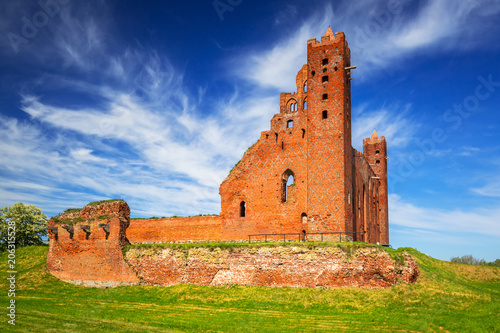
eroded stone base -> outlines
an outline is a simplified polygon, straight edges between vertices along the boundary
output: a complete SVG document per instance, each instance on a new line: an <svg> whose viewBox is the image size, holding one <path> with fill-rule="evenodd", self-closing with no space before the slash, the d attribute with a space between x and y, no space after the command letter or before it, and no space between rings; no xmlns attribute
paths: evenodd
<svg viewBox="0 0 500 333"><path fill-rule="evenodd" d="M301 245L293 246L233 248L229 249L209 248L176 249L168 248L133 248L126 252L126 259L145 284L152 285L168 286L185 283L201 285L223 285L232 284L252 286L291 287L335 287L346 286L366 288L379 288L391 286L399 281L410 283L416 282L419 272L415 259L404 252L396 263L388 253L375 247L362 248L355 250L351 254L338 247L319 247L311 248Z"/></svg>
<svg viewBox="0 0 500 333"><path fill-rule="evenodd" d="M126 282L114 281L97 281L75 280L62 280L62 281L73 284L86 287L101 288L112 288L122 286L128 286L139 285L139 283Z"/></svg>

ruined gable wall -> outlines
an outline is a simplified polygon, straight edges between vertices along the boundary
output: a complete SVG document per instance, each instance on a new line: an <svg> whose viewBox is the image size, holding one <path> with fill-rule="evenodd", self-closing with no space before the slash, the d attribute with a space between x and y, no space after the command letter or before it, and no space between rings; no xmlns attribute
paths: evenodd
<svg viewBox="0 0 500 333"><path fill-rule="evenodd" d="M286 116L279 116L274 118L279 125L274 126L272 131L264 132L259 140L247 153L222 184L220 188L221 202L222 234L223 240L246 240L250 234L302 232L307 226L303 226L300 216L305 210L306 166L297 155L302 155L297 142L302 139L300 129L294 128L286 131ZM283 203L283 190L284 174L288 169L293 171L295 185L288 188L289 199ZM245 201L245 217L241 216L240 204Z"/></svg>
<svg viewBox="0 0 500 333"><path fill-rule="evenodd" d="M143 243L148 243L171 242L177 241L181 242L196 241L221 241L221 221L220 216L196 216L194 217L162 218L160 219L132 219L127 230L127 238L132 244Z"/></svg>
<svg viewBox="0 0 500 333"><path fill-rule="evenodd" d="M242 159L233 169L220 186L222 229L222 239L227 240L247 240L249 234L278 233L309 232L310 228L302 222L301 214L306 212L307 184L307 109L303 109L307 95L304 90L305 78L307 74L307 66L304 66L297 75L297 93L283 93L280 97L280 112L272 117L270 131L262 132L260 138L244 155ZM288 198L284 198L286 178L289 173L293 174L294 185L286 188ZM246 216L242 217L240 205L245 202Z"/></svg>

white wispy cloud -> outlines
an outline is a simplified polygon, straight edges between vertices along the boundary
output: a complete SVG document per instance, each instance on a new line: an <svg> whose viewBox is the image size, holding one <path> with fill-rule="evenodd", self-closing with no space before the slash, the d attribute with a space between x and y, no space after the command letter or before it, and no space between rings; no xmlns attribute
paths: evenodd
<svg viewBox="0 0 500 333"><path fill-rule="evenodd" d="M400 1L401 6L396 7L392 6L396 2L381 2L375 1L370 4L350 2L342 6L344 15L337 15L336 20L345 31L350 43L353 59L352 63L357 65L356 78L363 80L378 75L380 71L390 67L396 69L420 52L431 50L436 53L446 52L453 50L469 49L475 47L488 44L487 39L476 37L488 33L488 26L485 21L497 14L500 9L500 4L496 1L463 1L437 0L422 3L415 9L411 1Z"/></svg>
<svg viewBox="0 0 500 333"><path fill-rule="evenodd" d="M270 87L284 91L295 91L295 76L304 63L306 63L306 51L305 42L310 38L324 34L325 30L334 20L333 10L331 5L327 5L322 13L313 16L307 19L303 24L297 25L297 29L276 41L276 45L272 47L257 51L249 51L245 50L246 54L241 61L236 62L235 71L241 77L263 87Z"/></svg>
<svg viewBox="0 0 500 333"><path fill-rule="evenodd" d="M484 196L493 197L500 197L500 180L493 180L495 179L489 176L488 175L487 179L494 179L487 184L481 187L473 188L472 191L477 194Z"/></svg>
<svg viewBox="0 0 500 333"><path fill-rule="evenodd" d="M295 75L306 60L305 40L321 36L328 25L345 31L353 49L353 57L362 77L404 60L415 51L440 45L446 40L447 45L459 47L459 38L466 28L481 32L477 25L466 27L462 22L471 22L473 15L489 16L496 8L491 2L484 2L492 11L481 11L480 1L447 6L447 1L426 2L412 17L403 9L401 14L392 16L391 22L362 45L356 41L357 27L364 28L383 6L383 2L373 2L368 5L345 0L337 8L327 4L322 12L300 21L272 46L247 49L230 56L228 74L236 73L247 85L243 91L235 85L233 93L215 101L206 96L203 87L187 87L183 80L183 73L172 65L165 56L146 48L121 45L120 41L111 37L109 26L113 23L105 14L105 2L61 7L61 12L46 28L47 34L41 34L21 51L26 62L37 61L46 72L22 91L21 108L31 119L23 121L4 116L0 117L0 180L3 185L0 191L0 202L13 203L19 201L37 203L53 212L106 197L125 197L137 215L153 215L217 213L220 207L218 186L249 145L259 138L260 131L268 129L271 116L279 111L277 91L295 91ZM393 147L404 146L415 129L408 116L411 105L395 105L361 109L353 117L353 143L360 143L375 128L388 139ZM393 198L393 202L416 213L408 218L402 209L392 207L392 216L399 224L422 229L415 216L445 220L446 212L429 211ZM77 106L53 103L67 91L75 92L93 101ZM443 31L431 33L439 18L433 14L428 23L424 19L432 10L446 14ZM485 217L490 222L490 211L479 212L463 217L460 212L452 212L465 228L465 218ZM51 90L54 97L48 101L41 92L42 88ZM279 27L290 23L278 18L275 23ZM0 21L0 29L11 29L4 24ZM81 75L72 76L74 70Z"/></svg>
<svg viewBox="0 0 500 333"><path fill-rule="evenodd" d="M379 135L383 135L390 144L391 148L398 148L403 147L411 141L415 133L418 129L418 125L414 122L412 122L410 117L411 105L406 105L402 106L396 105L384 106L379 109L371 110L370 105L365 103L356 108L352 112L352 138L353 146L362 151L362 140L372 135L373 130L376 130Z"/></svg>
<svg viewBox="0 0 500 333"><path fill-rule="evenodd" d="M500 229L498 219L500 212L500 208L479 208L466 211L458 210L447 211L449 210L420 207L406 201L398 195L394 194L389 194L389 215L391 224L406 227L412 230L427 231L434 231L460 233L473 233L491 236L500 236Z"/></svg>
<svg viewBox="0 0 500 333"><path fill-rule="evenodd" d="M36 85L31 85L22 92L21 109L32 119L23 121L2 116L0 127L0 138L4 139L0 149L0 154L5 157L0 164L0 179L5 185L0 193L0 201L12 204L17 200L29 200L49 209L53 213L61 211L61 207L82 205L91 200L123 196L132 205L134 214L155 215L218 213L220 208L218 186L249 145L259 138L260 132L269 126L269 120L278 108L277 97L260 98L251 90L242 95L235 86L233 95L218 101L209 100L201 87L195 97L183 82L183 73L173 67L167 59L154 51L127 47L121 55L112 55L97 33L106 36L106 30L100 22L75 16L75 12L68 9L62 16L63 24L57 29L64 29L65 24L73 24L72 28L54 36L57 55L65 65L60 72L42 74ZM53 101L58 99L58 90L87 96L90 102L64 106L48 101L43 94L35 94L41 88L51 91ZM63 74L70 67L86 73L83 77ZM50 50L41 49L39 57L48 57L52 54ZM98 76L99 80L87 79ZM99 60L94 56L100 52Z"/></svg>
<svg viewBox="0 0 500 333"><path fill-rule="evenodd" d="M398 68L420 52L432 50L436 52L465 49L488 43L487 39L476 37L488 32L487 20L500 12L500 3L496 1L463 1L441 0L422 2L415 10L411 0L393 1L354 2L350 1L343 1L332 4L328 3L318 12L298 24L295 30L283 29L287 32L277 40L275 46L267 49L249 52L239 63L237 73L243 78L262 86L271 87L284 91L295 91L295 74L306 61L305 41L310 38L319 38L331 24L333 31L344 31L351 50L352 64L358 67L354 74L354 78L364 81L380 74L384 70L390 67ZM289 27L289 20L283 20L279 14L276 24ZM283 9L283 16L290 18L289 7Z"/></svg>

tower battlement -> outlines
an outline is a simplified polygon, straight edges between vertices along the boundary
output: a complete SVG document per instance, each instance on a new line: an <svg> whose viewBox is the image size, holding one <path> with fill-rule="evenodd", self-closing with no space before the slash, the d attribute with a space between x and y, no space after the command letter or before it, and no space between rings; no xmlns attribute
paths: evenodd
<svg viewBox="0 0 500 333"><path fill-rule="evenodd" d="M321 38L321 41L319 41L315 38L311 38L307 40L307 44L313 46L321 46L335 42L336 43L340 41L346 41L344 32L339 32L333 33L333 31L330 26L325 33Z"/></svg>

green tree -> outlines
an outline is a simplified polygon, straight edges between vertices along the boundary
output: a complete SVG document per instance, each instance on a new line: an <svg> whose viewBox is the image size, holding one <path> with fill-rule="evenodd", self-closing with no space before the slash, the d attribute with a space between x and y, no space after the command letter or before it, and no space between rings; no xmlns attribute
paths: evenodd
<svg viewBox="0 0 500 333"><path fill-rule="evenodd" d="M25 205L22 203L17 203L10 207L5 207L0 210L0 250L2 251L6 249L8 244L13 241L13 236L15 236L15 241L16 247L21 247L33 245L42 245L43 243L42 237L47 235L47 231L46 227L47 223L47 218L40 209L32 205Z"/></svg>

